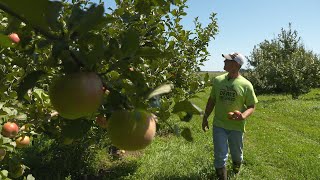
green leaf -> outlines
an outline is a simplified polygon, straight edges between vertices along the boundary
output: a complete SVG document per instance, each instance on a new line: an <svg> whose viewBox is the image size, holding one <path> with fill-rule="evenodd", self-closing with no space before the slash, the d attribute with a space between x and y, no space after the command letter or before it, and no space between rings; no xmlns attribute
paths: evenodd
<svg viewBox="0 0 320 180"><path fill-rule="evenodd" d="M120 59L121 55L120 57L121 52L120 54L119 44L117 40L113 38L110 38L108 46L104 53L104 55L106 59L110 59L113 56L117 58L118 59Z"/></svg>
<svg viewBox="0 0 320 180"><path fill-rule="evenodd" d="M40 78L41 76L45 74L45 72L43 71L34 71L26 75L20 83L17 91L18 95L18 99L21 100L24 96L25 93L30 89L34 87L36 83Z"/></svg>
<svg viewBox="0 0 320 180"><path fill-rule="evenodd" d="M1 134L0 137L2 136L2 141L3 139L2 146L8 148L6 147L11 147L10 143L13 141L9 138L5 137L4 138Z"/></svg>
<svg viewBox="0 0 320 180"><path fill-rule="evenodd" d="M12 116L16 116L17 114L17 110L12 108L4 107L2 108L3 112L6 112L6 115Z"/></svg>
<svg viewBox="0 0 320 180"><path fill-rule="evenodd" d="M90 130L91 125L88 120L82 119L78 119L80 120L73 120L75 121L70 120L66 120L64 125L61 127L62 131L61 130L62 136L71 138L75 139L80 138L84 136L84 134L86 134L88 130Z"/></svg>
<svg viewBox="0 0 320 180"><path fill-rule="evenodd" d="M137 51L139 48L139 32L132 28L129 29L129 30L125 32L121 42L121 47L122 57L125 58L134 56Z"/></svg>
<svg viewBox="0 0 320 180"><path fill-rule="evenodd" d="M0 9L4 10L5 11L10 11L23 17L29 23L34 27L38 27L44 30L48 30L48 24L46 21L45 16L47 8L49 4L49 0L22 0L24 1L18 0L0 0Z"/></svg>
<svg viewBox="0 0 320 180"><path fill-rule="evenodd" d="M14 44L10 39L8 36L9 35L0 34L0 46L5 47L13 47L14 45Z"/></svg>
<svg viewBox="0 0 320 180"><path fill-rule="evenodd" d="M18 29L19 29L20 23L21 25L21 21L15 17L11 16L8 16L8 24L6 29L6 33L8 34L14 32Z"/></svg>
<svg viewBox="0 0 320 180"><path fill-rule="evenodd" d="M137 56L144 57L163 57L164 53L158 49L153 48L149 47L143 47L139 49L138 49L136 53Z"/></svg>
<svg viewBox="0 0 320 180"><path fill-rule="evenodd" d="M3 102L0 102L0 109L4 108L2 107L7 103Z"/></svg>
<svg viewBox="0 0 320 180"><path fill-rule="evenodd" d="M161 111L161 112L158 116L160 121L167 121L165 120L169 119L170 115L171 116L170 112L166 111ZM161 108L163 108L162 106ZM162 105L163 107L163 104Z"/></svg>
<svg viewBox="0 0 320 180"><path fill-rule="evenodd" d="M25 114L20 114L16 116L15 119L20 120L27 120L27 115Z"/></svg>
<svg viewBox="0 0 320 180"><path fill-rule="evenodd" d="M193 141L193 136L192 138L191 130L188 128L184 128L181 133L181 136L188 141L191 142Z"/></svg>
<svg viewBox="0 0 320 180"><path fill-rule="evenodd" d="M201 115L203 114L203 110L191 102L187 100L183 100L185 101L181 101L177 103L176 103L173 109L172 113L185 112L189 114L194 114Z"/></svg>
<svg viewBox="0 0 320 180"><path fill-rule="evenodd" d="M5 180L10 179L6 177L8 177L8 171L6 170L2 170L0 171L1 179L5 178L3 179Z"/></svg>
<svg viewBox="0 0 320 180"><path fill-rule="evenodd" d="M183 112L179 112L178 114L180 118L180 120L186 122L190 122L193 116L193 114L191 114Z"/></svg>
<svg viewBox="0 0 320 180"><path fill-rule="evenodd" d="M28 174L27 179L28 180L35 180L35 178L31 175L33 174Z"/></svg>
<svg viewBox="0 0 320 180"><path fill-rule="evenodd" d="M1 109L0 110L0 116L4 116L9 114L5 111Z"/></svg>
<svg viewBox="0 0 320 180"><path fill-rule="evenodd" d="M164 0L154 0L155 4L157 4L159 6L165 6L169 4L169 3Z"/></svg>
<svg viewBox="0 0 320 180"><path fill-rule="evenodd" d="M92 49L87 56L88 60L88 62L86 62L90 65L93 65L101 61L104 57L104 47L103 38L99 35L95 36L92 36L93 40L92 45L93 43L93 47Z"/></svg>
<svg viewBox="0 0 320 180"><path fill-rule="evenodd" d="M53 43L52 52L52 56L55 58L57 58L61 53L67 49L67 44L65 42L61 41L54 41Z"/></svg>
<svg viewBox="0 0 320 180"><path fill-rule="evenodd" d="M48 97L48 96L43 89L35 88L33 92L33 96L34 95L38 96L36 97L42 100L46 100Z"/></svg>
<svg viewBox="0 0 320 180"><path fill-rule="evenodd" d="M14 150L14 148L15 146L9 143L13 142L11 140L9 141L4 142L4 144L2 144L2 148L3 147L7 150L5 151L13 152Z"/></svg>
<svg viewBox="0 0 320 180"><path fill-rule="evenodd" d="M173 84L165 84L161 85L154 90L148 95L147 99L149 99L155 96L160 95L162 94L171 92L173 88Z"/></svg>
<svg viewBox="0 0 320 180"><path fill-rule="evenodd" d="M58 18L63 5L62 4L61 2L55 1L50 1L48 6L47 7L45 16L46 20L50 26L53 30L58 30L60 27L60 25L58 21Z"/></svg>
<svg viewBox="0 0 320 180"><path fill-rule="evenodd" d="M84 34L93 29L98 25L103 22L104 22L104 9L103 5L97 5L99 6L93 5L87 10L89 11L85 12L79 12L79 9L77 9L77 13L80 13L79 15L81 15L77 17L79 18L75 18L71 20L75 22L70 22L76 24L73 29L74 31L79 33L81 34L79 35Z"/></svg>
<svg viewBox="0 0 320 180"><path fill-rule="evenodd" d="M126 100L125 98L120 92L110 89L110 93L107 97L106 103L107 101L108 105L115 109L119 108L121 107L122 109L122 103L123 105Z"/></svg>
<svg viewBox="0 0 320 180"><path fill-rule="evenodd" d="M173 130L174 128L174 133L176 136L180 136L180 127L176 124L175 123Z"/></svg>
<svg viewBox="0 0 320 180"><path fill-rule="evenodd" d="M139 13L147 15L149 15L151 11L151 7L152 5L150 1L140 0L136 1L134 2L136 2L135 7Z"/></svg>

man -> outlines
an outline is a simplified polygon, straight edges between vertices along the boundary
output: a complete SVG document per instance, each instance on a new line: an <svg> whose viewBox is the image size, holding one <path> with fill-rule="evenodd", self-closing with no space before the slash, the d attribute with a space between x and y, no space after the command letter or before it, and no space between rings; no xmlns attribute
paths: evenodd
<svg viewBox="0 0 320 180"><path fill-rule="evenodd" d="M245 130L245 119L253 113L255 109L255 105L258 101L251 83L240 74L239 70L244 63L245 57L239 53L233 53L229 54L221 54L225 58L224 63L224 69L227 73L216 77L213 82L211 93L206 106L205 113L203 117L202 128L205 131L209 129L208 118L214 108L215 108L215 112L213 124L213 133L214 155L214 164L218 178L223 180L227 180L227 175L226 164L228 156L228 148L230 148L230 152L233 163L233 169L234 173L238 173L243 159L243 134Z"/></svg>

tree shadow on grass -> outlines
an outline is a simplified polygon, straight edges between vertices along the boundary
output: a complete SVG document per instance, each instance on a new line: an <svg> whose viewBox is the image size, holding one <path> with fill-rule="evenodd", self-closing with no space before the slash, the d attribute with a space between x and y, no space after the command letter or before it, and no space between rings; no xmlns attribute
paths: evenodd
<svg viewBox="0 0 320 180"><path fill-rule="evenodd" d="M165 174L161 174L157 175L154 179L159 180L165 179L166 180L216 180L217 178L215 174L215 169L214 171L213 167L206 167L202 169L199 172L187 175L178 175L165 176Z"/></svg>
<svg viewBox="0 0 320 180"><path fill-rule="evenodd" d="M134 173L137 169L138 166L136 161L132 161L134 162L124 162L115 166L112 167L108 169L102 170L99 173L99 177L101 177L101 180L111 180L122 179L130 174L134 174Z"/></svg>
<svg viewBox="0 0 320 180"><path fill-rule="evenodd" d="M286 101L289 100L285 98L281 99L275 98L270 98L272 99L260 100L259 99L259 103L268 104L272 104L278 102Z"/></svg>
<svg viewBox="0 0 320 180"><path fill-rule="evenodd" d="M116 180L123 179L132 173L133 175L137 168L137 163L135 162L125 162L123 163L122 163L107 169L101 169L97 175L87 175L77 180Z"/></svg>
<svg viewBox="0 0 320 180"><path fill-rule="evenodd" d="M175 175L170 176L160 175L157 176L153 179L160 180L164 180L162 179L169 180L217 180L218 178L216 175L216 171L212 168L203 168L201 171L193 174L183 176ZM232 167L228 167L227 169L228 179L236 179L237 175L235 174L231 168Z"/></svg>
<svg viewBox="0 0 320 180"><path fill-rule="evenodd" d="M315 95L317 96L313 97L301 98L301 100L308 101L320 101L320 96L319 95Z"/></svg>

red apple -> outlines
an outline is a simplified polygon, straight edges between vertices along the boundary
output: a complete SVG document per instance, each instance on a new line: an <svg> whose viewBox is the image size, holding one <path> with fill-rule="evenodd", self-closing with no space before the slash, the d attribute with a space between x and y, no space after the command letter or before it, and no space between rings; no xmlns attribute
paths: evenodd
<svg viewBox="0 0 320 180"><path fill-rule="evenodd" d="M3 136L11 138L13 138L18 134L19 130L19 128L16 123L11 122L7 122L3 125L2 130L2 132L1 132Z"/></svg>
<svg viewBox="0 0 320 180"><path fill-rule="evenodd" d="M19 34L13 33L9 35L10 40L14 43L16 43L16 44L20 42L20 39L18 35Z"/></svg>

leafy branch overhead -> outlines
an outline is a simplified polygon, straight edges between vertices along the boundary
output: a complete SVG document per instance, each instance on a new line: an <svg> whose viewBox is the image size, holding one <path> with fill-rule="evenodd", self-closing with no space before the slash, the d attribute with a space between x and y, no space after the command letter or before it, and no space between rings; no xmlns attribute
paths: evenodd
<svg viewBox="0 0 320 180"><path fill-rule="evenodd" d="M178 129L179 122L168 122L172 113L178 114L182 121L189 122L194 115L202 115L202 110L188 99L208 85L209 77L204 78L198 73L202 64L209 55L207 49L210 39L216 35L218 28L214 13L209 17L210 21L204 28L196 18L194 30L185 30L180 22L186 14L186 0L167 1L163 0L129 0L115 1L115 6L105 11L106 5L92 2L88 0L59 1L39 0L0 0L0 119L0 126L8 122L16 124L14 131L15 137L0 137L1 146L9 155L5 156L2 167L9 171L2 171L1 177L9 177L13 167L23 172L26 168L19 159L13 163L10 158L17 155L16 147L30 146L33 140L43 138L60 146L75 145L77 150L91 149L92 145L97 142L112 143L122 148L135 149L145 148L153 139L156 130L160 131L165 128ZM192 143L191 129L184 128L179 134ZM139 133L147 131L149 136L139 136ZM131 124L127 122L144 122L145 124ZM107 137L101 129L111 132ZM124 137L135 137L134 141ZM17 125L22 130L17 132ZM57 152L57 156L61 156L61 152ZM134 127L134 131L127 130ZM31 167L30 171L37 171Z"/></svg>

